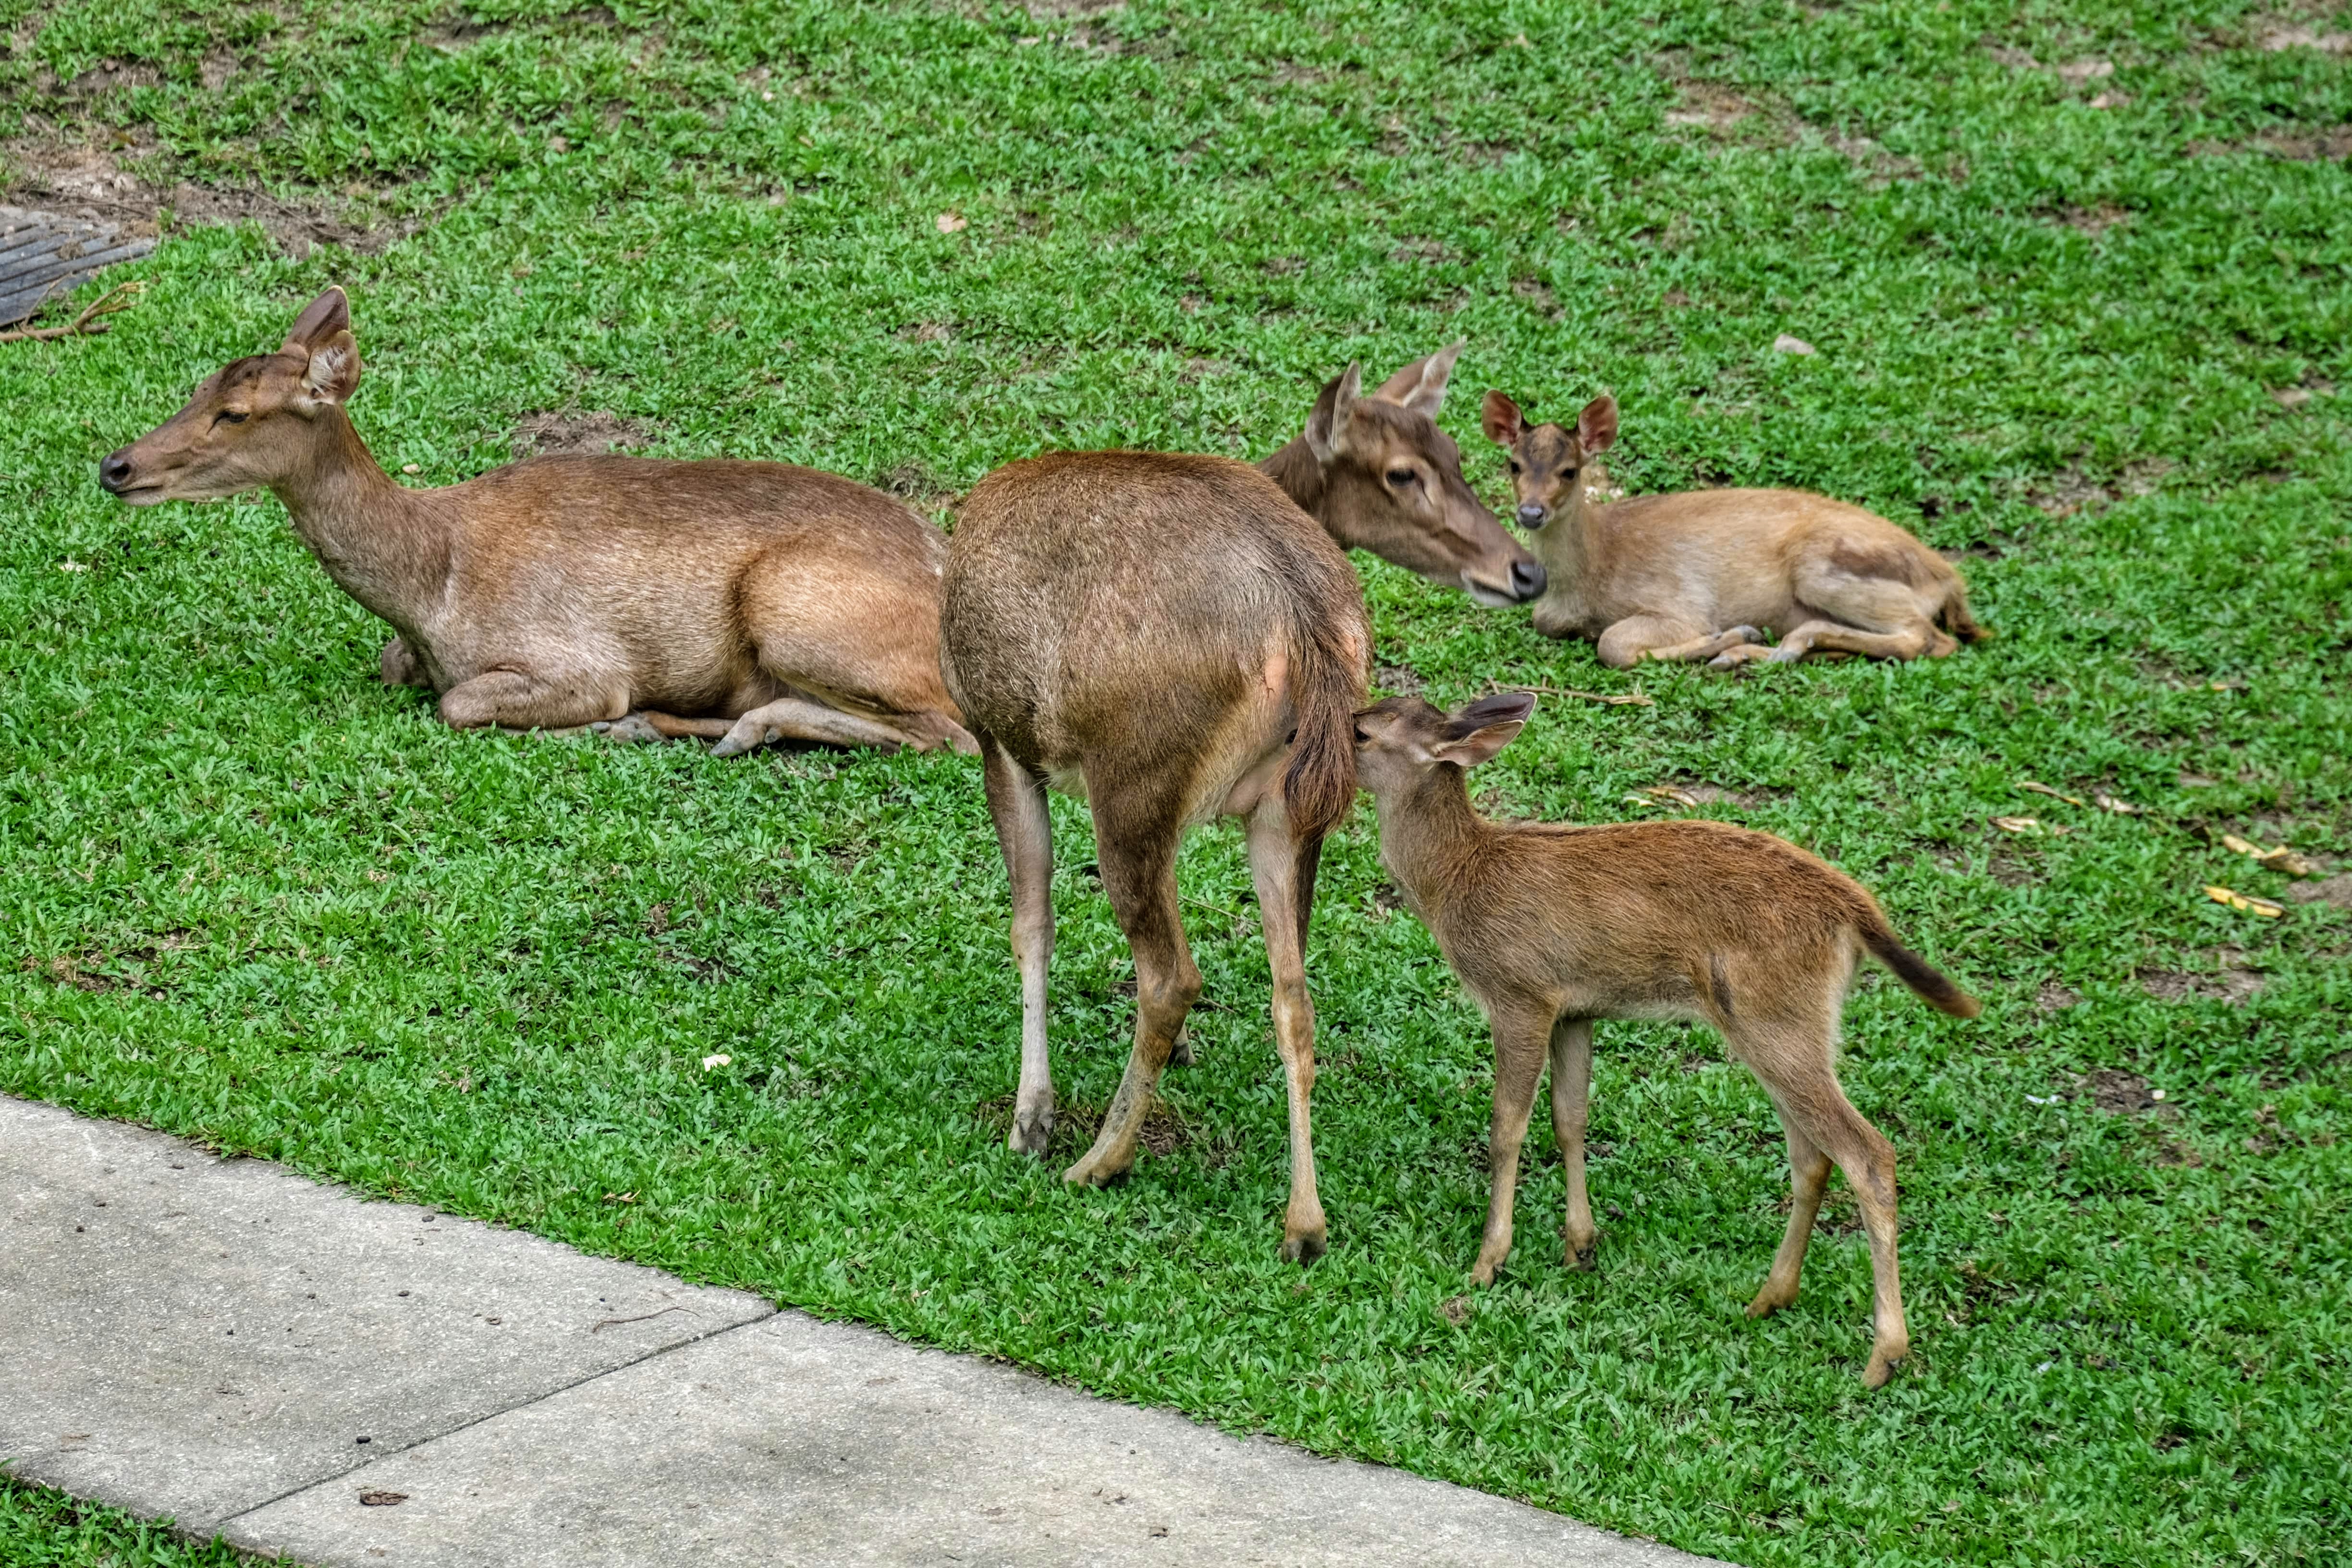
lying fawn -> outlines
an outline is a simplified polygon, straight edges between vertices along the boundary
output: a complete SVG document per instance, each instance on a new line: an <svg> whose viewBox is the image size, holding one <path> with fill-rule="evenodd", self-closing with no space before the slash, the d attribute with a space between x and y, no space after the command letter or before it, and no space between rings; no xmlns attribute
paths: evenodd
<svg viewBox="0 0 2352 1568"><path fill-rule="evenodd" d="M1463 344L1458 342L1404 367L1369 397L1360 394L1360 369L1355 363L1324 387L1303 434L1257 465L1345 548L1361 548L1433 581L1464 588L1479 604L1496 607L1534 599L1545 590L1545 569L1475 497L1462 476L1458 446L1433 424Z"/></svg>
<svg viewBox="0 0 2352 1568"><path fill-rule="evenodd" d="M444 489L407 489L383 473L345 414L362 368L343 291L331 288L303 310L277 353L236 361L205 380L178 416L101 461L102 487L131 505L221 498L268 486L287 507L295 529L341 587L397 630L379 661L385 684L430 686L452 727L568 728L635 717L629 731L714 737L726 755L779 739L973 749L938 674L937 616L945 543L933 530L883 493L831 474L774 463L659 461L616 456L535 458Z"/></svg>
<svg viewBox="0 0 2352 1568"><path fill-rule="evenodd" d="M1532 612L1535 626L1549 637L1593 637L1602 663L1622 668L1643 660L1710 660L1717 668L1758 659L1787 663L1819 648L1896 659L1943 656L1990 635L1970 617L1964 584L1952 566L1900 527L1859 507L1799 490L1744 489L1697 491L1598 503L1607 480L1597 460L1616 440L1619 412L1606 395L1585 405L1572 431L1552 423L1528 426L1517 403L1499 391L1487 392L1481 422L1488 437L1508 448L1519 522L1534 534L1550 584ZM1781 636L1777 648L1758 642L1766 630Z"/></svg>
<svg viewBox="0 0 2352 1568"><path fill-rule="evenodd" d="M1536 1090L1549 1056L1552 1122L1567 1171L1567 1261L1590 1268L1597 1237L1585 1188L1584 1151L1593 1021L1607 1018L1673 1018L1709 1023L1768 1089L1784 1128L1792 1171L1793 1209L1768 1279L1747 1310L1758 1317L1791 1303L1832 1161L1854 1190L1870 1241L1874 1278L1874 1340L1864 1381L1879 1387L1908 1350L1897 1272L1895 1152L1847 1100L1833 1070L1843 999L1865 952L1932 1005L1957 1017L1974 1017L1979 1003L1899 942L1869 892L1823 862L1778 837L1719 823L1683 820L1594 826L1496 823L1479 816L1468 799L1464 771L1493 757L1522 728L1535 703L1528 694L1499 694L1445 715L1417 698L1387 699L1356 716L1360 780L1377 800L1381 858L1490 1022L1496 1053L1489 1214L1473 1279L1489 1284L1510 1251L1516 1173Z"/></svg>
<svg viewBox="0 0 2352 1568"><path fill-rule="evenodd" d="M1288 1089L1291 1178L1283 1256L1309 1263L1327 1244L1309 1133L1315 1020L1302 961L1323 835L1347 812L1356 788L1349 725L1363 693L1371 639L1360 586L1343 552L1264 474L1226 458L1136 452L1057 453L997 468L970 492L950 542L941 626L946 681L981 741L987 797L1010 877L1023 1004L1022 1068L1010 1147L1042 1155L1053 1126L1055 1096L1047 1053L1047 967L1054 939L1047 782L1090 802L1101 881L1136 961L1137 1011L1130 1059L1091 1150L1065 1173L1067 1181L1103 1184L1130 1170L1142 1121L1202 983L1181 931L1174 858L1186 827L1222 815L1243 817L1272 980L1274 1025Z"/></svg>

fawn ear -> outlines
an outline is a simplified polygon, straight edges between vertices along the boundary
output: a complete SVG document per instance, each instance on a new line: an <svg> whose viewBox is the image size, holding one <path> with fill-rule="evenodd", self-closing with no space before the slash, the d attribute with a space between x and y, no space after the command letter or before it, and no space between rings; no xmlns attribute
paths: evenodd
<svg viewBox="0 0 2352 1568"><path fill-rule="evenodd" d="M1482 428L1490 440L1507 447L1516 447L1524 432L1524 421L1520 408L1508 395L1498 390L1489 390L1485 395L1482 405Z"/></svg>
<svg viewBox="0 0 2352 1568"><path fill-rule="evenodd" d="M296 412L309 417L329 405L341 405L356 389L360 376L361 363L353 334L346 328L308 347L308 363L301 378L301 387L291 405Z"/></svg>
<svg viewBox="0 0 2352 1568"><path fill-rule="evenodd" d="M1444 726L1444 738L1430 751L1436 761L1452 763L1466 769L1487 762L1517 735L1530 715L1537 701L1531 693L1500 693L1478 700L1448 717Z"/></svg>
<svg viewBox="0 0 2352 1568"><path fill-rule="evenodd" d="M309 304L298 316L281 347L281 353L299 354L341 332L349 331L351 321L347 298L340 287L331 286Z"/></svg>
<svg viewBox="0 0 2352 1568"><path fill-rule="evenodd" d="M1403 367L1381 386L1375 395L1383 400L1406 406L1433 419L1440 411L1455 363L1465 345L1465 339Z"/></svg>
<svg viewBox="0 0 2352 1568"><path fill-rule="evenodd" d="M1309 418L1305 434L1310 449L1319 462L1328 464L1344 449L1346 432L1351 409L1360 394L1360 365L1352 362L1345 372L1324 388Z"/></svg>
<svg viewBox="0 0 2352 1568"><path fill-rule="evenodd" d="M1589 458L1605 451L1614 443L1618 430L1618 410L1613 396L1605 394L1590 402L1580 414L1577 431L1581 453Z"/></svg>

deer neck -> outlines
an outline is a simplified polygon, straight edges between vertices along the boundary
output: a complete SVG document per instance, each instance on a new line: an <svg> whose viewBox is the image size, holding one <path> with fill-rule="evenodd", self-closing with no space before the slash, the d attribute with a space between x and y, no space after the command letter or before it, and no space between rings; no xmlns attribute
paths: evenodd
<svg viewBox="0 0 2352 1568"><path fill-rule="evenodd" d="M333 581L364 606L408 635L416 632L422 616L444 596L450 560L450 521L427 492L410 491L384 472L341 408L330 406L313 420L311 447L302 461L269 487L288 510L295 531L319 559Z"/></svg>
<svg viewBox="0 0 2352 1568"><path fill-rule="evenodd" d="M1345 548L1349 542L1326 515L1328 491L1322 465L1302 434L1256 465L1281 488L1300 509L1323 525Z"/></svg>
<svg viewBox="0 0 2352 1568"><path fill-rule="evenodd" d="M1432 768L1402 797L1377 801L1381 860L1412 901L1417 913L1435 930L1444 921L1449 892L1460 885L1495 830L1470 805L1464 769L1447 763Z"/></svg>
<svg viewBox="0 0 2352 1568"><path fill-rule="evenodd" d="M1547 624L1581 631L1596 615L1606 564L1599 521L1600 505L1591 498L1591 490L1607 487L1606 473L1594 462L1578 475L1570 496L1553 521L1535 537L1534 551L1547 571L1548 586L1539 608Z"/></svg>

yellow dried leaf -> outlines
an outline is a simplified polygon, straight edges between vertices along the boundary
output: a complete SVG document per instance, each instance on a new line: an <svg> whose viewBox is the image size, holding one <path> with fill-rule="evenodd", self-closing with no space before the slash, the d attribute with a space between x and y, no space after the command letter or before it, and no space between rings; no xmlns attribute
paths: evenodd
<svg viewBox="0 0 2352 1568"><path fill-rule="evenodd" d="M2301 853L2289 847L2282 847L2260 855L2257 861L2265 868L2296 879L2318 878L2322 873L2320 867Z"/></svg>
<svg viewBox="0 0 2352 1568"><path fill-rule="evenodd" d="M1642 793L1656 800L1675 803L1685 806L1696 807L1701 804L1695 795L1681 787L1669 784L1662 784L1646 787Z"/></svg>
<svg viewBox="0 0 2352 1568"><path fill-rule="evenodd" d="M2279 919L2284 912L2283 906L2270 900L2245 895L2218 885L2209 885L2203 889L2209 898L2230 908L2267 919Z"/></svg>
<svg viewBox="0 0 2352 1568"><path fill-rule="evenodd" d="M2145 808L2127 803L2103 792L2094 795L2094 803L2101 809L2118 815L2141 815Z"/></svg>
<svg viewBox="0 0 2352 1568"><path fill-rule="evenodd" d="M2084 805L2084 802L2078 797L2063 794L2052 786L2032 780L2020 780L2016 786L2021 791L2038 794L2077 806Z"/></svg>
<svg viewBox="0 0 2352 1568"><path fill-rule="evenodd" d="M960 215L952 212L944 212L938 215L935 224L939 233L945 235L955 233L966 228L968 220Z"/></svg>
<svg viewBox="0 0 2352 1568"><path fill-rule="evenodd" d="M2038 835L2045 832L2043 826L2035 818L2028 816L1996 816L1991 819L1993 825L2006 832L2021 835Z"/></svg>
<svg viewBox="0 0 2352 1568"><path fill-rule="evenodd" d="M2224 834L2221 840L2223 847L2234 852L2259 859L2267 852L2258 845L2234 835Z"/></svg>

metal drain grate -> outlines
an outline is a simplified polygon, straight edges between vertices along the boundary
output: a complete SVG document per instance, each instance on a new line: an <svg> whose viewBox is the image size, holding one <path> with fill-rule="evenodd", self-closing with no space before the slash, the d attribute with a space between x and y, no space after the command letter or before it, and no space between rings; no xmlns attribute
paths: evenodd
<svg viewBox="0 0 2352 1568"><path fill-rule="evenodd" d="M115 226L58 214L0 206L0 328L26 320L51 300L61 296L105 268L148 253L156 246L153 238L126 235Z"/></svg>

